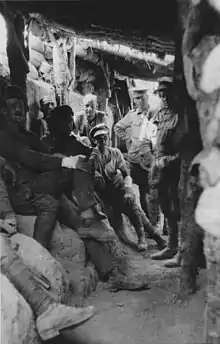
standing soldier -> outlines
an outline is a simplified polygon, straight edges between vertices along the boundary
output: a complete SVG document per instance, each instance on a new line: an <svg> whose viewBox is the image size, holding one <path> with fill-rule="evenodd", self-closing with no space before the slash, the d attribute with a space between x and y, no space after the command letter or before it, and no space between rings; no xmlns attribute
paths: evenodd
<svg viewBox="0 0 220 344"><path fill-rule="evenodd" d="M149 205L148 201L149 195L149 185L148 181L149 175L149 167L151 163L151 146L155 139L156 128L153 122L151 121L152 113L149 107L147 89L134 88L133 91L132 96L135 108L134 110L129 111L127 115L115 124L114 128L116 135L125 141L128 149L128 159L130 166L130 170L131 176L135 184L139 185L140 200L141 206L145 213L150 219L155 226L160 217L160 211L157 198L152 198L150 212L149 209ZM155 218L151 218L153 214Z"/></svg>
<svg viewBox="0 0 220 344"><path fill-rule="evenodd" d="M180 219L180 214L178 192L178 187L180 176L180 160L178 156L174 142L174 136L178 120L178 115L173 112L173 82L168 78L164 78L160 80L158 88L154 93L158 93L163 102L162 106L158 112L155 120L158 124L156 138L156 142L152 150L152 164L149 179L150 188L157 188L161 208L167 221L168 227L168 243L167 248L160 252L152 255L152 259L159 260L171 259L177 254L178 246L178 222Z"/></svg>

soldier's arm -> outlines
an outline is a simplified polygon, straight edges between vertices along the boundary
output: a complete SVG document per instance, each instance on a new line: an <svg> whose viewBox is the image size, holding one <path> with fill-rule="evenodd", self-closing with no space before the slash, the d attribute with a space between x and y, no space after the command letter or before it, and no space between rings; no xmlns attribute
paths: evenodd
<svg viewBox="0 0 220 344"><path fill-rule="evenodd" d="M131 178L130 173L125 160L123 155L119 149L117 149L116 152L117 156L116 161L116 167L121 173L124 179L124 181L126 185L131 187L132 183L132 179Z"/></svg>
<svg viewBox="0 0 220 344"><path fill-rule="evenodd" d="M35 151L17 141L13 141L7 133L2 131L0 134L0 155L9 161L19 161L26 167L35 170L42 171L46 171L53 170L61 168L62 158L55 157L48 154L44 154L40 152Z"/></svg>
<svg viewBox="0 0 220 344"><path fill-rule="evenodd" d="M84 125L84 115L81 111L80 113L76 113L74 116L74 127L75 125L74 133L77 134L82 134L83 129Z"/></svg>
<svg viewBox="0 0 220 344"><path fill-rule="evenodd" d="M129 112L128 114L115 124L114 127L115 134L120 138L126 141L130 139L130 136L128 132L127 131L131 126L131 117Z"/></svg>

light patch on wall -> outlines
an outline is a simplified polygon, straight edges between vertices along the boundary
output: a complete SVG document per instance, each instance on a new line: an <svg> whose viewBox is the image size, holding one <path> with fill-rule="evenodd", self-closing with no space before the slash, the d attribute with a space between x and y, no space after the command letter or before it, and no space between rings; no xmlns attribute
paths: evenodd
<svg viewBox="0 0 220 344"><path fill-rule="evenodd" d="M1 14L0 15L0 53L6 52L7 36L7 32L5 20Z"/></svg>

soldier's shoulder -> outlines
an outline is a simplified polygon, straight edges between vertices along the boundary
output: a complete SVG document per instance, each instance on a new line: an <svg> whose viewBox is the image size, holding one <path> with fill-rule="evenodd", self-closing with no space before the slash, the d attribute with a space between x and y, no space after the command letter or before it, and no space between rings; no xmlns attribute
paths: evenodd
<svg viewBox="0 0 220 344"><path fill-rule="evenodd" d="M107 113L103 111L96 111L96 115L100 117L104 117L107 116Z"/></svg>
<svg viewBox="0 0 220 344"><path fill-rule="evenodd" d="M109 147L110 151L111 151L112 155L116 157L117 156L121 156L122 154L119 148L115 147Z"/></svg>
<svg viewBox="0 0 220 344"><path fill-rule="evenodd" d="M75 112L74 115L76 117L83 116L84 115L84 111L83 110L81 111Z"/></svg>

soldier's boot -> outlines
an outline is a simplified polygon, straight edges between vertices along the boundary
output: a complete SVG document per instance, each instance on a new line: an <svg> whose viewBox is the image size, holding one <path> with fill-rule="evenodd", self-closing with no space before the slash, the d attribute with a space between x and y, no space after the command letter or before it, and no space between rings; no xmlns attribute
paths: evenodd
<svg viewBox="0 0 220 344"><path fill-rule="evenodd" d="M145 235L144 227L142 226L138 226L135 228L138 236L138 243L137 247L139 251L144 251L148 249L148 245L146 240Z"/></svg>
<svg viewBox="0 0 220 344"><path fill-rule="evenodd" d="M84 308L69 307L57 302L55 296L45 290L35 279L32 273L20 260L16 254L12 253L10 256L6 256L1 262L1 272L13 283L17 290L21 293L33 310L37 317L36 322L37 329L40 336L44 341L52 338L58 336L63 329L82 324L93 316L95 312L95 308L91 306Z"/></svg>
<svg viewBox="0 0 220 344"><path fill-rule="evenodd" d="M142 221L143 222L144 230L148 238L155 240L156 243L159 250L163 250L166 246L166 241L155 228L148 219L143 211L141 211Z"/></svg>
<svg viewBox="0 0 220 344"><path fill-rule="evenodd" d="M140 274L133 274L132 272L132 268L131 270L126 268L122 270L119 266L116 266L111 272L109 276L108 283L110 290L115 292L121 290L128 290L132 291L137 290L135 291L149 289L149 281L148 276L138 275Z"/></svg>
<svg viewBox="0 0 220 344"><path fill-rule="evenodd" d="M178 248L178 225L177 221L169 221L168 234L168 243L166 248L159 252L152 255L151 258L151 259L156 260L162 260L171 259L177 254Z"/></svg>
<svg viewBox="0 0 220 344"><path fill-rule="evenodd" d="M172 268L181 267L182 255L180 250L179 250L175 257L167 262L165 263L165 267Z"/></svg>

